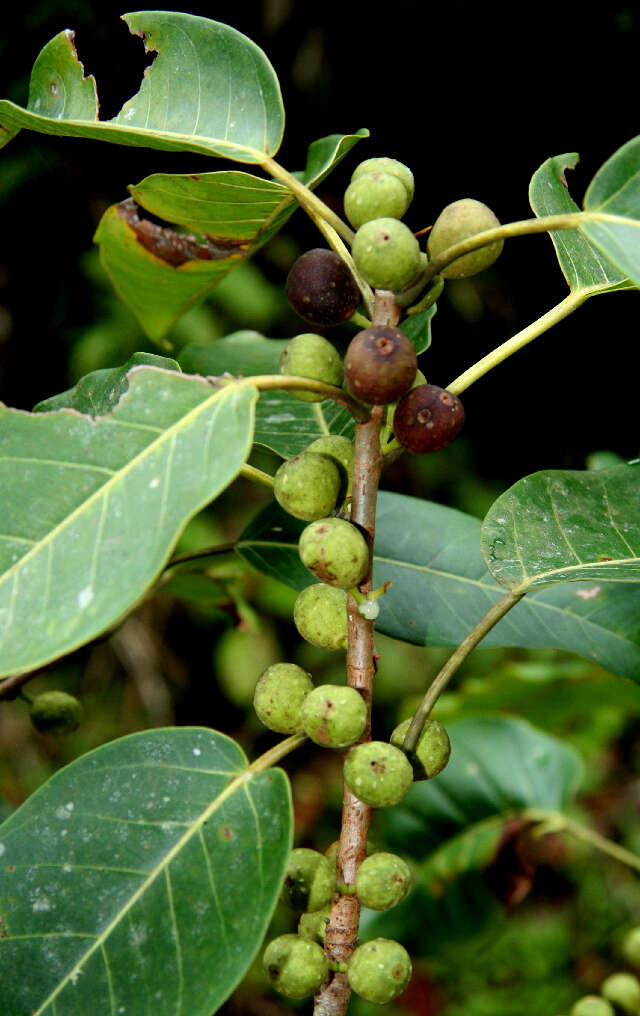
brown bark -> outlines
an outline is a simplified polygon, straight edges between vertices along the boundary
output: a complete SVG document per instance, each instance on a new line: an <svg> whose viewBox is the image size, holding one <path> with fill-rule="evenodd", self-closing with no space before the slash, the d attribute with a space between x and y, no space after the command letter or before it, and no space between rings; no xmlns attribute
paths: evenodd
<svg viewBox="0 0 640 1016"><path fill-rule="evenodd" d="M356 424L353 488L351 518L367 535L372 559L375 528L375 514L379 479L383 463L379 439L384 407L373 407L369 420ZM347 683L361 692L366 701L370 718L372 690L376 667L373 624L359 613L355 598L348 596L348 626ZM343 796L342 822L337 864L338 882L353 885L358 867L365 858L371 808L353 795L345 785ZM335 899L326 933L325 949L331 962L347 963L357 943L360 909L357 895L340 895ZM314 1016L345 1016L351 990L345 973L334 973L315 998ZM400 314L391 292L376 291L373 325L396 325ZM360 589L364 594L371 589L371 567ZM370 740L370 722L361 740Z"/></svg>

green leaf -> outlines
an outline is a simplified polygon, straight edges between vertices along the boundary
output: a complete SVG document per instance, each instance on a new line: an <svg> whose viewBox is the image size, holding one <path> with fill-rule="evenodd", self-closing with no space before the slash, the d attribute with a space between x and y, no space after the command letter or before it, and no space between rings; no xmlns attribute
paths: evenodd
<svg viewBox="0 0 640 1016"><path fill-rule="evenodd" d="M251 448L256 390L249 385L229 384L219 389L205 380L150 366L136 366L127 373L128 387L112 410L94 419L70 408L32 414L0 407L0 486L3 492L3 510L0 525L0 676L30 670L80 646L118 620L133 606L162 570L186 521L215 497L236 477Z"/></svg>
<svg viewBox="0 0 640 1016"><path fill-rule="evenodd" d="M487 566L498 582L519 593L559 582L582 580L594 582L640 582L640 465L625 465L608 469L585 471L555 470L539 472L523 478L501 495L490 509L482 525L481 546Z"/></svg>
<svg viewBox="0 0 640 1016"><path fill-rule="evenodd" d="M129 188L137 205L172 224L195 233L186 235L171 226L161 226L141 216L131 200L112 206L105 213L94 236L100 246L101 260L118 293L130 306L151 338L158 342L188 308L200 302L233 267L256 251L280 230L299 205L288 188L239 170L199 174L154 174ZM312 190L368 132L361 131L352 135L333 135L309 145L306 170L299 175Z"/></svg>
<svg viewBox="0 0 640 1016"><path fill-rule="evenodd" d="M457 646L504 593L487 569L480 550L480 520L453 509L398 494L383 492L378 497L374 567L374 585L392 580L392 587L380 600L380 614L375 626L383 633L418 645ZM638 680L640 669L640 584L573 582L533 591L509 612L483 640L482 645L567 649L586 657L617 674ZM301 525L276 507L271 505L249 524L236 549L251 565L299 590L314 580L299 561L297 546Z"/></svg>
<svg viewBox="0 0 640 1016"><path fill-rule="evenodd" d="M276 903L291 845L292 811L287 777L279 768L253 774L240 747L222 734L203 728L174 728L137 733L96 749L57 773L1 826L0 906L3 920L0 953L3 1011L14 1016L68 1016L169 1013L179 1016L209 1016L218 1009L244 975L260 945Z"/></svg>
<svg viewBox="0 0 640 1016"><path fill-rule="evenodd" d="M143 11L123 16L131 32L142 37L147 51L158 53L150 67L146 70L139 92L125 103L117 117L105 122L98 121L98 101L93 78L86 78L73 46L73 33L67 29L51 40L38 56L32 72L27 110L8 101L0 101L0 125L11 134L23 127L50 134L90 138L134 146L217 155L240 162L259 163L278 152L284 128L284 111L277 77L265 54L249 39L230 27L205 18L179 12Z"/></svg>
<svg viewBox="0 0 640 1016"><path fill-rule="evenodd" d="M596 221L587 221L582 229L591 242L625 275L629 277L636 286L640 286L640 135L623 145L597 172L586 192L584 202L585 211L599 214Z"/></svg>
<svg viewBox="0 0 640 1016"><path fill-rule="evenodd" d="M430 347L432 339L431 328L433 318L437 310L437 305L434 304L426 310L420 313L403 319L401 323L401 327L413 344L417 354L419 355Z"/></svg>
<svg viewBox="0 0 640 1016"><path fill-rule="evenodd" d="M457 835L451 837L432 853L422 866L419 877L419 883L435 895L440 895L444 884L454 882L467 872L484 870L496 856L502 838L505 821L501 815L474 824Z"/></svg>
<svg viewBox="0 0 640 1016"><path fill-rule="evenodd" d="M477 866L484 850L487 860L494 831L490 820L505 819L528 809L560 812L572 800L582 775L582 765L579 756L563 742L536 729L522 719L500 715L477 715L453 722L447 727L452 746L451 757L445 769L431 780L414 783L409 793L390 815L382 815L386 842L425 860L424 873L428 881L438 872L441 878L457 877L461 872ZM460 846L469 849L467 864ZM466 840L457 837L474 829Z"/></svg>
<svg viewBox="0 0 640 1016"><path fill-rule="evenodd" d="M354 437L355 425L349 412L331 399L318 403L301 402L288 391L261 391L256 413L255 443L268 447L287 459L301 452L314 440L329 433ZM234 376L243 377L278 373L281 353L289 340L268 339L253 331L241 331L228 336L208 346L190 345L182 350L179 359L184 371L210 376L216 376L228 372Z"/></svg>
<svg viewBox="0 0 640 1016"><path fill-rule="evenodd" d="M326 178L329 174L359 141L369 137L369 131L364 127L352 134L345 135L337 134L329 135L313 142L308 146L306 162L304 170L296 174L306 186L314 188Z"/></svg>
<svg viewBox="0 0 640 1016"><path fill-rule="evenodd" d="M244 241L231 242L226 246L194 242L173 230L149 224L150 230L146 229L132 202L124 202L106 209L93 239L99 244L101 261L119 296L132 309L145 331L153 341L160 342L169 330L186 310L202 301L213 286L222 280L234 265L245 259L248 244Z"/></svg>
<svg viewBox="0 0 640 1016"><path fill-rule="evenodd" d="M282 184L239 171L223 171L210 173L177 175L158 173L147 177L138 184L129 187L130 193L137 204L151 213L172 223L213 238L253 240L271 219L277 216L285 199L288 207L296 200Z"/></svg>
<svg viewBox="0 0 640 1016"><path fill-rule="evenodd" d="M633 288L633 284L626 279L625 275L596 248L583 233L576 230L557 230L549 233L556 250L560 266L572 292L584 291L588 296L626 288ZM532 209L538 217L579 212L579 207L570 196L565 176L566 169L574 169L580 159L576 152L549 158L533 175L529 189L529 198Z"/></svg>
<svg viewBox="0 0 640 1016"><path fill-rule="evenodd" d="M143 352L133 354L123 367L96 370L86 375L71 389L42 401L34 407L34 412L47 412L66 408L75 409L80 413L95 417L104 415L115 407L129 387L128 372L135 366L154 366L165 369L180 372L180 366L175 360Z"/></svg>

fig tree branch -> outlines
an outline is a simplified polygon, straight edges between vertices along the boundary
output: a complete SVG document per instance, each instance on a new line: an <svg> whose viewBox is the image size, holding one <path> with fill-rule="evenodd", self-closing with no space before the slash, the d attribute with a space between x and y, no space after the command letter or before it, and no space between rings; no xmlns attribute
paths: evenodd
<svg viewBox="0 0 640 1016"><path fill-rule="evenodd" d="M353 241L354 233L338 215L334 212L305 185L271 158L267 158L261 165L263 169L292 192L303 209L309 214L313 212L322 219L330 224L341 237L350 245Z"/></svg>
<svg viewBox="0 0 640 1016"><path fill-rule="evenodd" d="M378 484L383 464L379 436L384 407L377 406L372 409L369 420L356 424L351 519L367 535L370 551L369 573L359 587L362 594L370 591ZM347 601L348 624L347 683L361 692L367 705L369 722L361 740L369 740L372 689L376 669L373 623L361 615L355 600L350 594ZM353 886L358 867L365 857L371 810L344 785L342 819L337 864L337 882ZM357 894L340 894L333 905L325 939L325 949L331 963L347 963L357 942L360 906ZM351 990L345 973L335 972L315 998L314 1016L345 1016ZM373 325L397 325L400 313L391 292L376 290L373 320Z"/></svg>
<svg viewBox="0 0 640 1016"><path fill-rule="evenodd" d="M443 251L429 262L425 269L424 276L427 280L440 273L451 263L466 254L497 241L521 236L567 229L578 229L587 222L608 221L638 225L631 220L598 212L584 212L568 213L516 221L477 233Z"/></svg>

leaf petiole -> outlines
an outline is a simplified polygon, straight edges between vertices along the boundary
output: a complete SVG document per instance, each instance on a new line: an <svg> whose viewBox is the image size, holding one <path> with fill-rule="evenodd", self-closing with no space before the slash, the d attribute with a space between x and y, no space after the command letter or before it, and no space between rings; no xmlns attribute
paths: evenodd
<svg viewBox="0 0 640 1016"><path fill-rule="evenodd" d="M482 358L446 386L447 390L457 395L464 391L478 379L573 312L589 297L587 292L572 293L546 313Z"/></svg>

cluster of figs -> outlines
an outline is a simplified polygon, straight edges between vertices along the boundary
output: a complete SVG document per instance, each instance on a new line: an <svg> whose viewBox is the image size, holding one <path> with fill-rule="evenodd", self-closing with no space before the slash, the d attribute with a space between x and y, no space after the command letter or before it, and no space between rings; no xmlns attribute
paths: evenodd
<svg viewBox="0 0 640 1016"><path fill-rule="evenodd" d="M354 457L353 441L342 435L326 435L281 464L274 477L274 496L285 512L307 523L299 538L299 558L317 580L299 593L294 606L294 622L302 638L325 650L347 649L347 595L351 592L365 617L375 618L375 601L358 595L358 587L370 577L370 545L366 534L349 519ZM389 741L368 740L368 709L361 692L351 686L319 685L299 665L282 661L265 669L255 686L254 707L261 722L282 735L303 732L316 744L329 749L348 749L342 774L347 787L360 801L375 808L393 805L404 799L414 780L431 779L446 766L451 751L447 730L436 720L429 717L412 752L402 748L410 720L395 728ZM444 449L459 433L465 419L462 404L452 392L427 383L419 370L414 346L401 327L367 326L351 339L343 359L331 341L313 331L297 335L283 348L279 372L346 388L357 401L369 406L386 406L385 426L401 447L416 454ZM351 253L358 276L375 289L392 290L400 307L421 288L420 280L427 261L465 237L499 224L492 212L479 202L466 199L445 209L431 231L427 254L420 251L417 238L401 220L413 198L413 176L407 167L393 159L380 158L364 161L355 171L344 198L346 216L356 230ZM358 868L354 886L338 882L337 842L324 853L302 847L291 852L281 895L283 903L300 913L297 933L280 935L269 943L263 955L263 970L275 990L295 999L316 993L333 969L323 945L332 902L338 893L357 895L362 906L383 911L403 901L411 885L411 872L404 859L386 852L371 853ZM360 287L346 262L331 249L313 249L300 256L289 272L285 288L290 305L310 325L323 330L345 322L355 314L361 299ZM357 946L344 971L354 992L372 1003L389 1003L405 989L411 976L411 960L401 943L379 937ZM443 277L464 277L486 268L500 254L501 242L460 257L443 271ZM293 389L296 399L321 402L325 393Z"/></svg>

